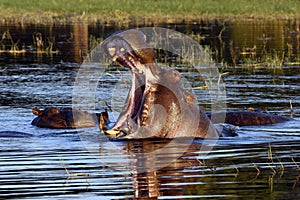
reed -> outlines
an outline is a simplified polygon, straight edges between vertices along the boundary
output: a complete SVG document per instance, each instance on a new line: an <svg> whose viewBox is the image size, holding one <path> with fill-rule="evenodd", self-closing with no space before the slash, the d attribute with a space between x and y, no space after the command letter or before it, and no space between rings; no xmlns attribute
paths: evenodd
<svg viewBox="0 0 300 200"><path fill-rule="evenodd" d="M2 34L2 37L0 41L0 53L6 52L11 53L23 53L23 50L19 50L18 45L20 40L18 40L15 42L9 31L9 29Z"/></svg>
<svg viewBox="0 0 300 200"><path fill-rule="evenodd" d="M89 41L88 39L89 43L89 49L94 49L104 40L103 37L100 37L98 38L92 35L89 35Z"/></svg>
<svg viewBox="0 0 300 200"><path fill-rule="evenodd" d="M66 173L68 176L68 178L72 177L76 177L80 176L81 177L86 177L90 175L87 173L74 173L69 171L66 166L63 160L61 158L61 163L63 167L64 168Z"/></svg>
<svg viewBox="0 0 300 200"><path fill-rule="evenodd" d="M38 32L37 32L33 34L33 42L34 50L35 52L40 54L43 53L55 53L58 51L53 51L53 47L55 42L55 37L47 37L45 41L45 39L43 39L42 33Z"/></svg>
<svg viewBox="0 0 300 200"><path fill-rule="evenodd" d="M2 35L2 37L0 41L0 53L9 53L14 54L30 52L31 53L43 54L47 54L58 53L58 50L54 51L53 48L55 42L55 38L53 37L48 37L47 40L44 40L41 33L34 33L33 36L33 42L32 44L33 48L27 48L23 45L20 46L19 43L20 40L15 40L7 29Z"/></svg>
<svg viewBox="0 0 300 200"><path fill-rule="evenodd" d="M207 46L206 45L205 50L213 55L216 62L225 67L225 68L229 66L232 67L241 66L247 69L251 70L257 68L263 68L273 70L282 70L282 67L285 66L300 65L300 54L298 55L287 53L283 51L278 51L274 50L270 52L265 51L261 52L258 51L255 46L252 48L241 47L242 50L235 49L230 46L230 56L231 57L227 58L221 55L221 52L225 51L225 46L222 46L221 49L213 49ZM228 45L231 46L233 45Z"/></svg>

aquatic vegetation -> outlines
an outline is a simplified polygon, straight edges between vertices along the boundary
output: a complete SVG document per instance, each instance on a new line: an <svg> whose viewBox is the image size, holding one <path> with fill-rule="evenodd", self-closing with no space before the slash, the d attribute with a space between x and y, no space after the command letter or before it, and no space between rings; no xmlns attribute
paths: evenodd
<svg viewBox="0 0 300 200"><path fill-rule="evenodd" d="M98 45L103 41L103 37L97 37L93 35L89 35L89 40L88 38L89 42L89 49L91 49L91 50L97 47L97 45Z"/></svg>
<svg viewBox="0 0 300 200"><path fill-rule="evenodd" d="M11 53L15 53L13 54L20 53L24 53L25 51L24 49L20 50L19 49L18 45L20 40L18 40L15 42L10 33L8 29L7 32L6 30L2 35L2 37L0 43L0 53L6 52Z"/></svg>
<svg viewBox="0 0 300 200"><path fill-rule="evenodd" d="M61 158L61 164L63 168L64 168L67 175L68 175L68 179L79 177L85 177L90 175L87 173L76 173L70 172L66 166L63 160Z"/></svg>
<svg viewBox="0 0 300 200"><path fill-rule="evenodd" d="M53 47L55 43L55 38L53 37L48 37L46 41L43 38L42 33L38 32L35 32L32 37L33 37L33 44L28 47L27 48L24 44L20 45L19 46L20 40L19 38L15 43L15 39L11 36L9 29L2 34L2 36L0 42L0 53L9 53L13 54L24 53L35 53L39 54L50 53L58 53L58 50L53 50Z"/></svg>
<svg viewBox="0 0 300 200"><path fill-rule="evenodd" d="M40 54L41 53L57 53L57 51L53 51L53 47L55 42L55 37L48 37L47 40L44 40L41 32L35 32L32 37L33 37L33 51Z"/></svg>
<svg viewBox="0 0 300 200"><path fill-rule="evenodd" d="M229 44L230 60L223 55L221 55L221 52L224 52L226 47L224 42L220 44L221 49L213 49L209 46L205 46L206 51L210 52L216 61L221 65L225 67L228 66L242 66L249 69L258 68L263 68L275 70L280 70L284 66L300 65L300 55L296 55L291 53L286 53L283 51L276 50L268 51L264 47L263 50L259 49L255 46L251 48L247 47L235 48L234 49L232 44Z"/></svg>

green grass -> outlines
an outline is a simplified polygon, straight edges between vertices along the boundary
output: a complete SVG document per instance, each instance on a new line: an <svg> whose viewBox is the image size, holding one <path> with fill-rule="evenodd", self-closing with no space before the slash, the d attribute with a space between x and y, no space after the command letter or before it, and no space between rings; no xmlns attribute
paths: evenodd
<svg viewBox="0 0 300 200"><path fill-rule="evenodd" d="M59 22L63 23L74 22L81 22L83 21L91 23L98 21L107 22L133 22L137 23L142 22L173 22L190 21L208 18L283 18L300 18L300 0L294 0L228 0L224 1L218 0L174 0L170 1L166 0L40 0L36 1L30 0L0 0L0 7L1 11L0 16L0 23L17 22L38 23Z"/></svg>

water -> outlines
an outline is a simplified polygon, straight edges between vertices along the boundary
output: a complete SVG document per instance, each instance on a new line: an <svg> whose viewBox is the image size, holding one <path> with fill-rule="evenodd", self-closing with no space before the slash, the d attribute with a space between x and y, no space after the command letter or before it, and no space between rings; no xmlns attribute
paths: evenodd
<svg viewBox="0 0 300 200"><path fill-rule="evenodd" d="M72 105L72 91L82 52L87 49L85 45L75 47L73 40L68 40L71 36L70 32L77 30L76 26L52 27L33 26L27 29L16 26L1 27L1 31L9 28L13 36L22 36L27 47L31 42L31 36L34 31L43 31L46 38L48 33L56 34L58 54L39 54L28 51L25 55L4 53L0 53L0 103L0 199L126 199L143 197L147 198L172 199L202 198L213 199L298 199L300 192L300 127L299 118L300 66L289 66L267 69L247 69L240 67L221 69L227 73L223 77L226 87L228 109L267 108L270 112L290 116L290 99L294 110L293 117L297 120L284 123L264 126L240 127L239 136L234 138L222 138L217 141L195 140L183 154L179 150L189 141L179 141L171 144L167 141L132 141L110 142L101 136L97 127L74 130L64 130L42 129L29 125L34 117L30 110L34 107L43 108L49 106L67 107ZM99 81L95 102L97 110L101 111L106 107L100 101L109 100L112 91L117 94L114 87L120 80L120 73L113 68ZM88 27L89 33L98 32L104 36L119 28ZM202 91L196 89L200 104L206 110L210 104L199 98ZM153 157L151 153L164 146L166 152L159 152ZM74 49L78 48L82 50L80 54ZM208 151L202 150L205 145Z"/></svg>

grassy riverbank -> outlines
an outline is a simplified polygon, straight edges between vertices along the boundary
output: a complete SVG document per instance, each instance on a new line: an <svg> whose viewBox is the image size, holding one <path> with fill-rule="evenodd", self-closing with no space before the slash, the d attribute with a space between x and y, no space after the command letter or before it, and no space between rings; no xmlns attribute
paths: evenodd
<svg viewBox="0 0 300 200"><path fill-rule="evenodd" d="M134 23L141 24L165 22L167 23L190 22L203 19L211 19L222 18L239 19L243 18L247 19L266 18L300 18L300 4L299 0L228 0L224 1L214 0L174 0L170 1L164 0L91 0L41 0L37 1L29 0L0 0L0 7L1 11L0 16L0 23L55 23L79 23L83 22L92 23L100 22L117 23Z"/></svg>

